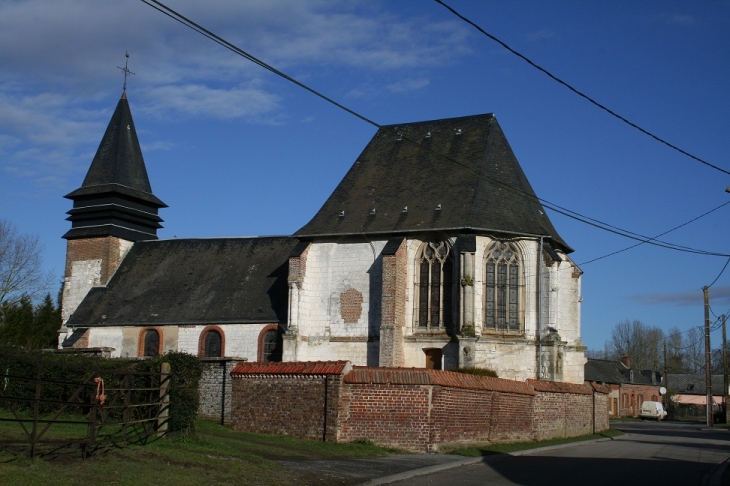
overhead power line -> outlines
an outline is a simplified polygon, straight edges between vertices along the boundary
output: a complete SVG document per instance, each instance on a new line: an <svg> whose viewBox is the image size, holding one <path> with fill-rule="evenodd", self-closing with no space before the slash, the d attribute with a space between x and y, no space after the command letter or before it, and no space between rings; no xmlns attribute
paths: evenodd
<svg viewBox="0 0 730 486"><path fill-rule="evenodd" d="M540 66L493 35L489 33L474 22L459 13L441 0L434 0L462 20L472 26L481 33L499 44L507 50L571 91L607 113L644 134L680 153L696 161L730 176L730 172L715 165L684 150L634 123L605 106L556 76L546 69Z"/></svg>
<svg viewBox="0 0 730 486"><path fill-rule="evenodd" d="M422 150L446 160L473 174L529 199L540 202L545 208L600 229L641 242L678 251L711 256L720 256L730 258L730 254L717 253L669 243L616 227L560 206L502 182L494 178L481 173L450 157L434 151L407 137L400 133L396 133L392 128L386 127L352 110L257 58L156 0L140 0L144 3L211 40L261 67L293 83L320 98L371 125L379 129L387 131Z"/></svg>
<svg viewBox="0 0 730 486"><path fill-rule="evenodd" d="M713 286L724 272L730 262L730 258L729 257L722 269L718 275L708 287L709 288Z"/></svg>
<svg viewBox="0 0 730 486"><path fill-rule="evenodd" d="M658 238L674 231L700 219L725 206L730 204L730 201L722 204L694 218L671 229L657 235L654 239ZM581 266L618 254L644 244L643 241L627 247L587 261L579 264ZM712 287L712 283L711 285L707 287Z"/></svg>

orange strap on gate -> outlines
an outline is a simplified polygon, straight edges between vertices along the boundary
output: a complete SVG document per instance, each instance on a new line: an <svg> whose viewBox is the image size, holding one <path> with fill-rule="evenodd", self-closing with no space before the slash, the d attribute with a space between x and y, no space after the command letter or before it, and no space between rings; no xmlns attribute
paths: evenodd
<svg viewBox="0 0 730 486"><path fill-rule="evenodd" d="M96 394L95 399L98 400L100 405L104 405L106 398L104 387L104 382L101 377L97 377L93 379L96 383Z"/></svg>

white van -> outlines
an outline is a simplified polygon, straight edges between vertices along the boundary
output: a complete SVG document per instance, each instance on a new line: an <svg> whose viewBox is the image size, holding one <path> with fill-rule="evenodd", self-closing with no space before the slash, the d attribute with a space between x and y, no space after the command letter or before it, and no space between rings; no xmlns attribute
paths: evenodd
<svg viewBox="0 0 730 486"><path fill-rule="evenodd" d="M662 402L652 401L643 401L641 408L640 417L643 419L655 419L658 421L662 420L667 417L667 412L663 408Z"/></svg>

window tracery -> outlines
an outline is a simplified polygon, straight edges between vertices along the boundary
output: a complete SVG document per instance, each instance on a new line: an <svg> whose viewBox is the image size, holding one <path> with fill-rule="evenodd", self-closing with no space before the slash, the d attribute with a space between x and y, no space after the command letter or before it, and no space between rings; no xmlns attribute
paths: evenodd
<svg viewBox="0 0 730 486"><path fill-rule="evenodd" d="M416 286L418 310L417 315L417 329L422 330L443 330L451 327L452 321L452 292L453 266L450 245L445 241L425 242L420 251L417 261L417 273L418 279Z"/></svg>
<svg viewBox="0 0 730 486"><path fill-rule="evenodd" d="M521 272L521 263L517 246L513 243L497 241L490 246L486 254L484 327L485 331L510 332L518 332L522 329L521 306L522 295Z"/></svg>

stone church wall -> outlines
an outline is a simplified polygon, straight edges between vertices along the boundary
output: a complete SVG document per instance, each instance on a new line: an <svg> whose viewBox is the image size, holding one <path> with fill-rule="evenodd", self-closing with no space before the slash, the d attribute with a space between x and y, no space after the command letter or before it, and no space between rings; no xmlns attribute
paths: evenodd
<svg viewBox="0 0 730 486"><path fill-rule="evenodd" d="M259 349L259 337L261 332L269 324L222 324L215 326L216 330L220 330L223 334L224 342L224 355L238 357L251 361L257 361ZM179 325L178 346L179 351L195 355L199 355L201 333L209 326L199 325Z"/></svg>
<svg viewBox="0 0 730 486"><path fill-rule="evenodd" d="M292 330L297 336L295 360L330 360L342 357L360 365L377 364L377 357L375 362L369 362L368 343L376 343L380 322L380 286L382 269L379 256L386 241L369 241L360 239L313 243L308 249L305 272L301 279L301 289L298 293L296 305L297 328Z"/></svg>
<svg viewBox="0 0 730 486"><path fill-rule="evenodd" d="M67 246L65 274L63 292L62 321L64 325L92 287L106 284L118 267L124 257L132 246L132 242L115 237L104 237L69 240Z"/></svg>

